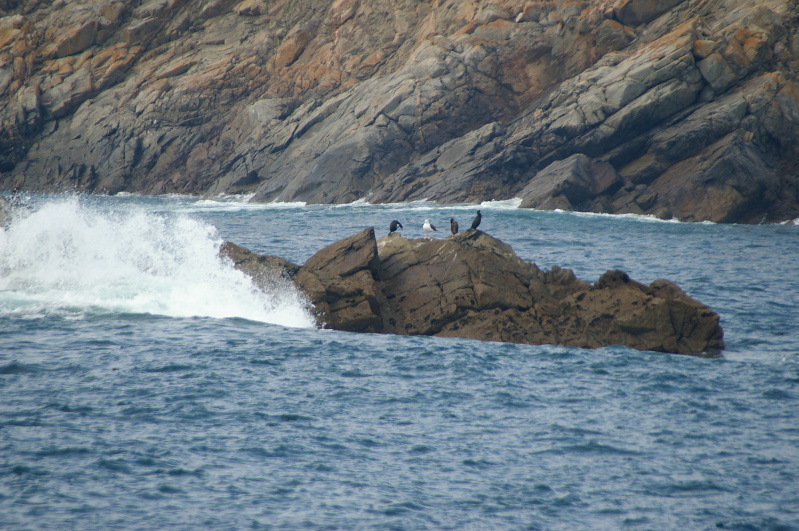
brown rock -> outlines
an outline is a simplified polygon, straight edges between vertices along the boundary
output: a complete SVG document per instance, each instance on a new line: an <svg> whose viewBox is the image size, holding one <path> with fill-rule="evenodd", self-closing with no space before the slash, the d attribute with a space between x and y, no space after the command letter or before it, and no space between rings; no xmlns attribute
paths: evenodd
<svg viewBox="0 0 799 531"><path fill-rule="evenodd" d="M285 40L277 50L275 54L275 66L279 68L284 68L289 66L297 60L313 37L312 36L313 28L307 27L296 27L290 33Z"/></svg>
<svg viewBox="0 0 799 531"><path fill-rule="evenodd" d="M90 65L85 63L84 66L73 73L50 89L42 94L41 103L48 109L51 116L57 118L64 116L88 99L94 93L94 85Z"/></svg>
<svg viewBox="0 0 799 531"><path fill-rule="evenodd" d="M516 22L531 22L529 21L537 22L547 15L552 5L544 2L527 2L522 10L516 18Z"/></svg>
<svg viewBox="0 0 799 531"><path fill-rule="evenodd" d="M560 342L586 348L593 348L616 343L639 349L666 352L694 353L723 348L722 331L718 323L718 315L684 294L677 286L667 281L657 281L648 287L632 280L622 271L607 271L591 289L572 294L564 303L565 314L560 323Z"/></svg>
<svg viewBox="0 0 799 531"><path fill-rule="evenodd" d="M234 6L234 11L240 16L256 17L265 13L266 8L266 4L265 0L245 0Z"/></svg>
<svg viewBox="0 0 799 531"><path fill-rule="evenodd" d="M0 19L0 49L24 35L23 28L27 20L20 14Z"/></svg>
<svg viewBox="0 0 799 531"><path fill-rule="evenodd" d="M689 354L712 353L725 348L718 314L684 294L679 287L663 279L646 286L635 281L622 271L608 271L592 286L576 278L571 270L555 267L546 272L516 256L511 247L479 230L469 230L441 240L409 240L395 233L375 241L372 227L319 251L300 268L271 257L259 257L228 243L222 248L238 268L259 278L291 277L308 296L323 326L346 331L393 333L403 335L430 335L533 344L554 344L590 348L619 344L638 349Z"/></svg>
<svg viewBox="0 0 799 531"><path fill-rule="evenodd" d="M305 291L314 307L317 319L327 327L346 331L379 332L383 331L383 325L377 283L382 274L373 228L368 228L353 236L340 241L319 251L307 260L295 277L296 284Z"/></svg>
<svg viewBox="0 0 799 531"><path fill-rule="evenodd" d="M51 45L48 56L52 57L59 58L76 54L85 50L94 44L97 33L98 26L96 20L91 20L78 25L72 26L64 31L58 41Z"/></svg>
<svg viewBox="0 0 799 531"><path fill-rule="evenodd" d="M474 20L479 23L483 24L487 24L497 20L507 20L511 18L511 16L509 12L499 8L491 6L485 8L478 13Z"/></svg>
<svg viewBox="0 0 799 531"><path fill-rule="evenodd" d="M716 44L714 41L705 39L699 39L694 42L693 48L693 52L696 57L700 59L706 58L714 51Z"/></svg>
<svg viewBox="0 0 799 531"><path fill-rule="evenodd" d="M536 270L535 266L521 261L507 245L479 231L469 230L443 240L410 240L397 235L382 238L378 244L384 275L381 285L386 301L386 332L405 334L435 334L470 310L529 308L533 300L528 285Z"/></svg>
<svg viewBox="0 0 799 531"><path fill-rule="evenodd" d="M150 17L145 19L133 21L126 27L122 33L123 40L129 44L136 44L144 41L157 30L161 27L162 22L154 17Z"/></svg>
<svg viewBox="0 0 799 531"><path fill-rule="evenodd" d="M200 18L206 19L215 17L223 14L230 10L232 6L236 3L236 0L208 0L201 9L199 14Z"/></svg>
<svg viewBox="0 0 799 531"><path fill-rule="evenodd" d="M235 268L247 274L254 279L259 286L263 288L278 278L293 278L299 270L299 266L278 257L258 254L230 242L224 242L218 254L231 260Z"/></svg>

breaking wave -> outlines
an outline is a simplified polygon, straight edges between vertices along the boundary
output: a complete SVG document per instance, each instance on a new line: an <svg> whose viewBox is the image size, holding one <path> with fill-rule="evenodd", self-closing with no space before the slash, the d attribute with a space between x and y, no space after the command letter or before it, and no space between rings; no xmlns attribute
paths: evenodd
<svg viewBox="0 0 799 531"><path fill-rule="evenodd" d="M76 197L49 201L17 214L6 229L0 229L0 316L40 317L46 315L60 315L79 318L88 314L119 313L150 314L177 317L241 318L292 327L313 327L313 322L305 302L293 285L287 283L269 294L257 289L249 278L217 255L222 239L213 226L185 215L163 215L137 209L116 212L84 204Z"/></svg>

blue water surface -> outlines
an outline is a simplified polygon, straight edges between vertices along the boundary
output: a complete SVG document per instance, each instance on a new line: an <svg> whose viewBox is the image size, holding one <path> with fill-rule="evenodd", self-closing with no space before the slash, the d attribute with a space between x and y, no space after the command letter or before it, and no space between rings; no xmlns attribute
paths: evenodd
<svg viewBox="0 0 799 531"><path fill-rule="evenodd" d="M432 338L343 333L309 327L302 300L289 292L256 294L213 254L223 239L301 264L318 249L371 225L383 236L392 218L402 221L405 237L421 237L421 223L428 217L443 233L451 216L468 226L477 206L440 207L433 204L319 206L250 204L234 199L25 196L16 219L0 235L0 529L799 529L799 227L666 223L649 218L519 210L506 203L482 204L482 229L513 246L518 255L546 269L558 265L593 283L605 270L621 268L643 283L666 277L721 314L728 349L717 359L642 352L620 347L591 350Z"/></svg>

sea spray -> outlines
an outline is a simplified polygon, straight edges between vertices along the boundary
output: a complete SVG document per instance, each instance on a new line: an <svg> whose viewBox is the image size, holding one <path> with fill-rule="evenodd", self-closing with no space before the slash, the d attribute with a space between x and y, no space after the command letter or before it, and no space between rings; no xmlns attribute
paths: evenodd
<svg viewBox="0 0 799 531"><path fill-rule="evenodd" d="M57 314L74 317L92 313L140 313L179 317L201 316L219 318L236 317L294 327L309 327L314 325L302 297L288 281L268 293L256 288L249 278L217 255L222 241L214 226L183 215L160 215L139 208L131 211L110 211L85 204L77 197L43 203L30 211L20 213L0 234L0 315L11 313L34 316Z"/></svg>

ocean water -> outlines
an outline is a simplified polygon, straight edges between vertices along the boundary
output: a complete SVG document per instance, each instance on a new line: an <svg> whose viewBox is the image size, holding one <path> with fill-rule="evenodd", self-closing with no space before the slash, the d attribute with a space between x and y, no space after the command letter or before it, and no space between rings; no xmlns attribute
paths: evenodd
<svg viewBox="0 0 799 531"><path fill-rule="evenodd" d="M0 529L475 529L692 529L799 530L799 225L755 226L677 223L636 216L611 216L519 210L514 202L484 203L481 229L512 245L518 255L543 267L563 266L592 283L606 270L620 268L642 283L666 277L721 314L727 348L720 358L687 357L613 347L594 350L445 339L345 333L314 328L302 296L286 285L265 294L216 256L223 239L301 264L319 248L373 225L381 237L393 218L402 221L406 237L420 237L423 219L429 218L445 236L451 216L467 227L478 206L443 207L432 204L316 206L250 204L236 198L23 196L18 214L0 236Z"/></svg>

